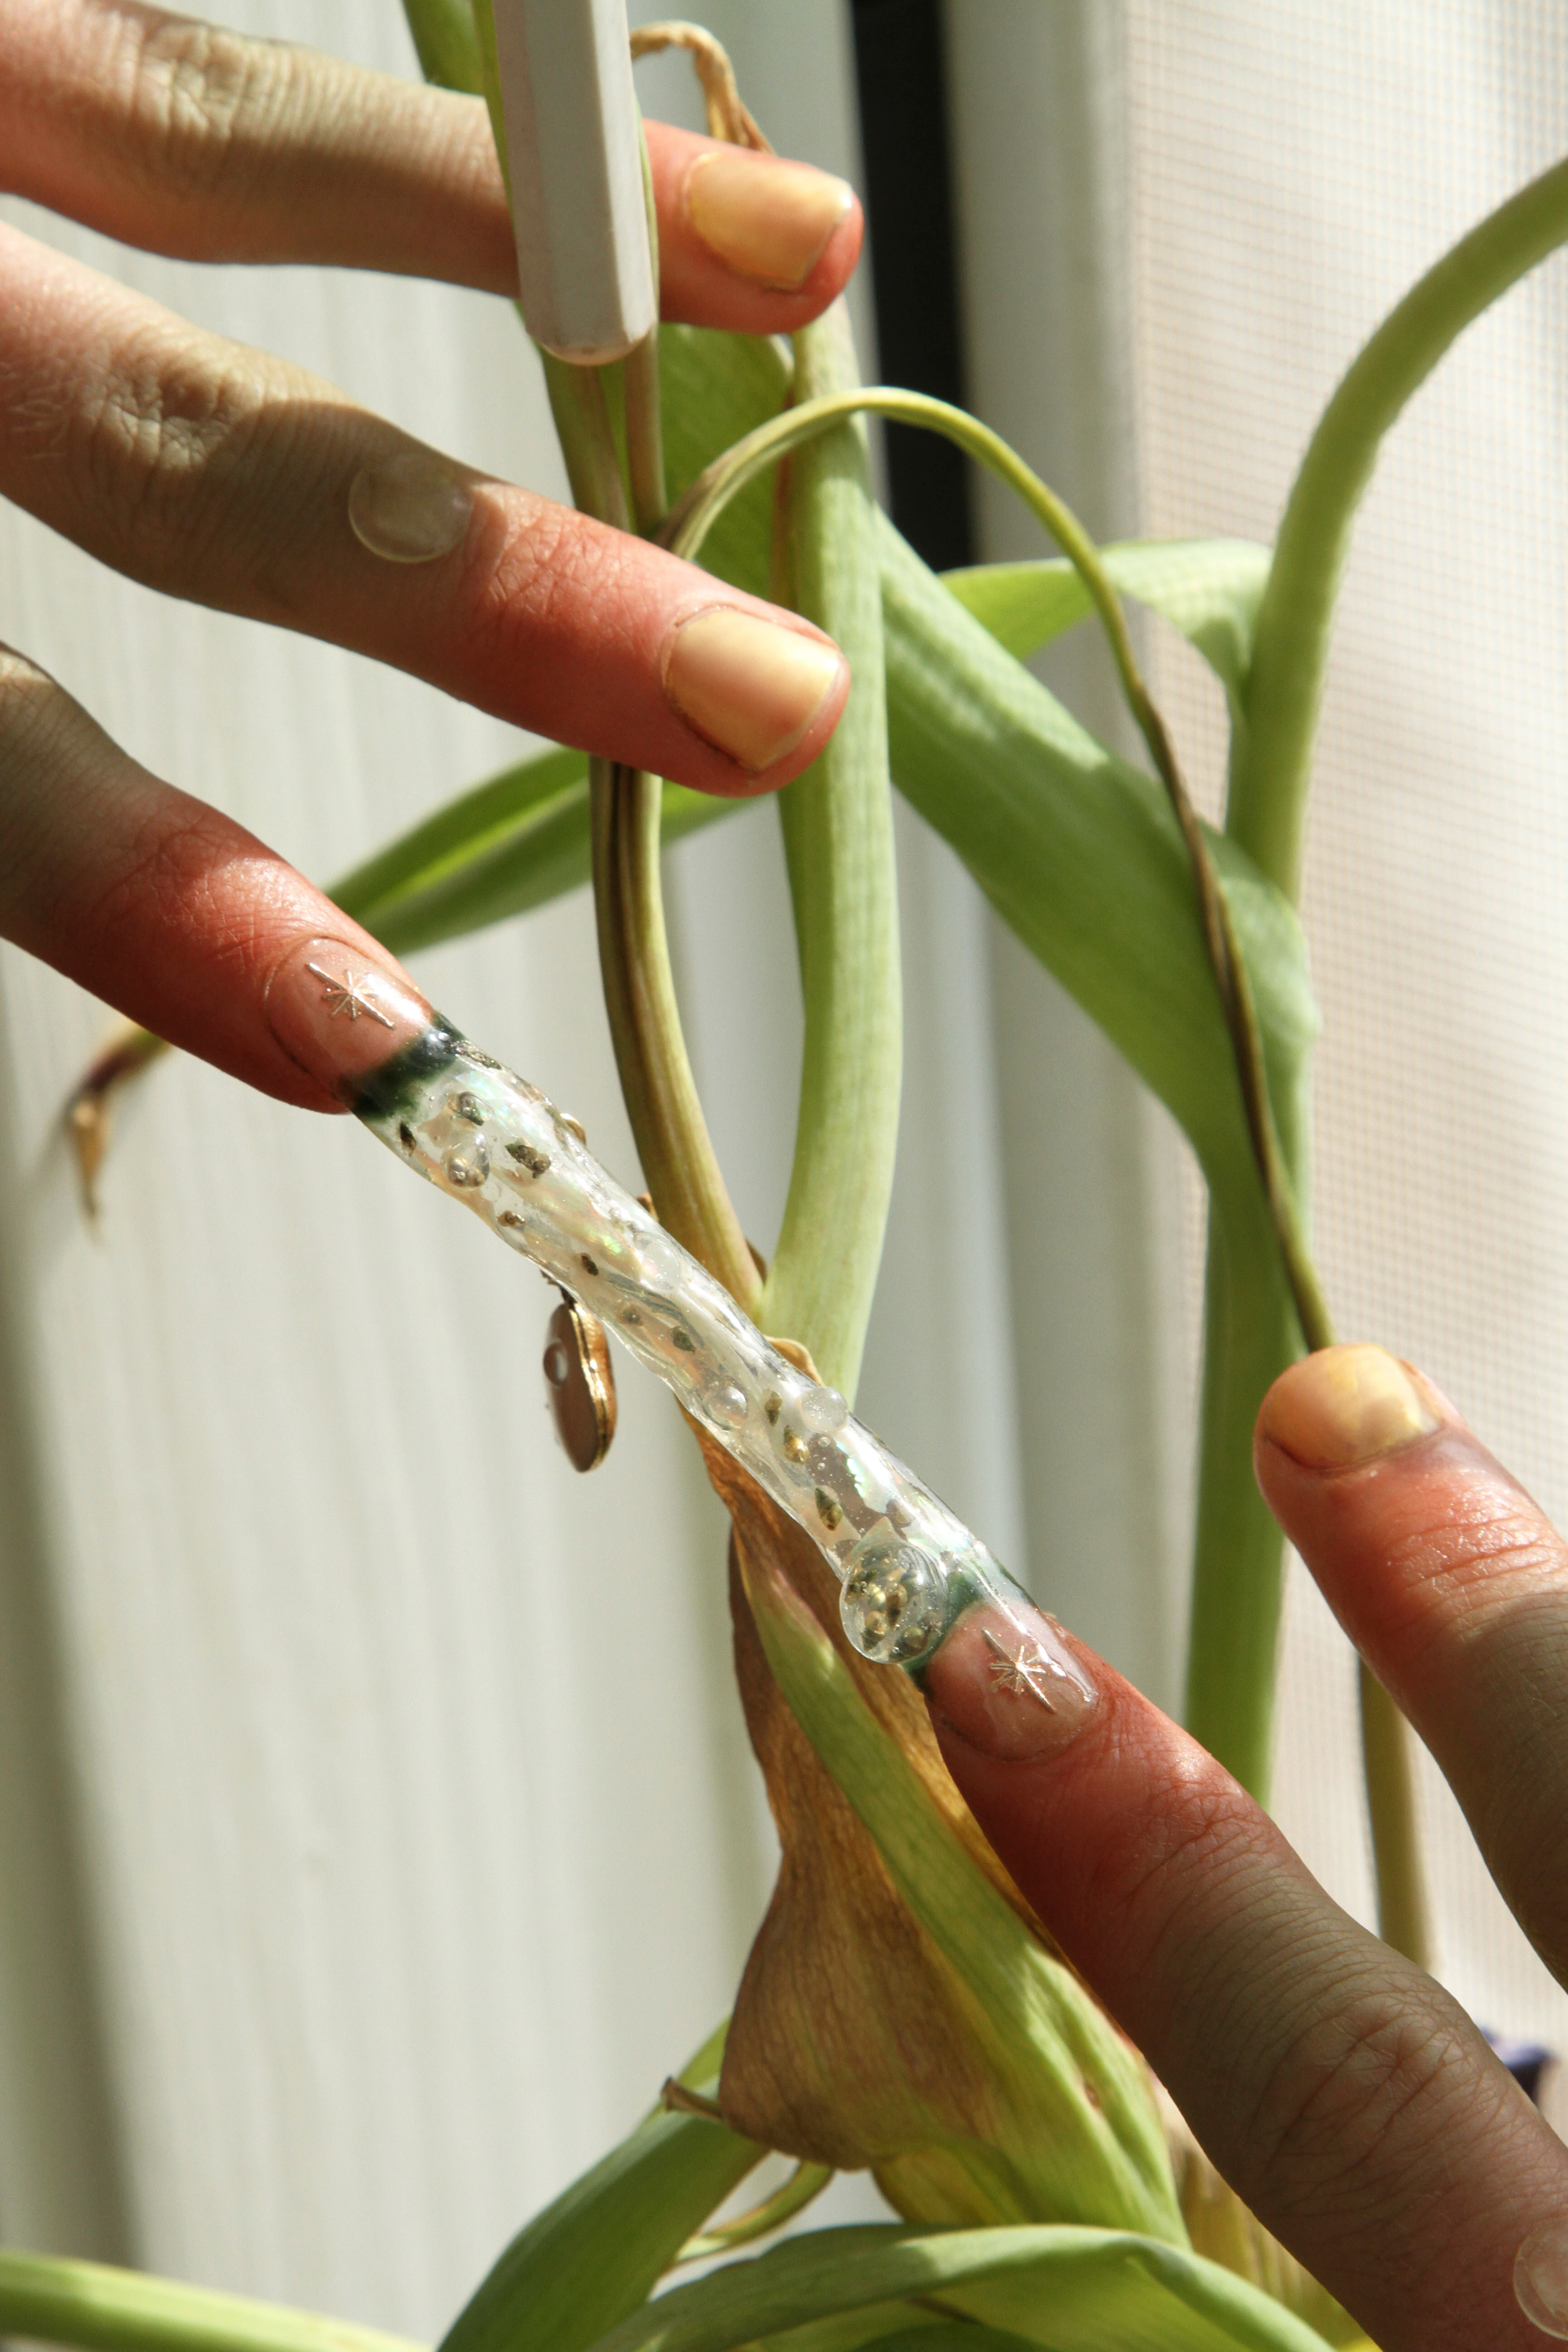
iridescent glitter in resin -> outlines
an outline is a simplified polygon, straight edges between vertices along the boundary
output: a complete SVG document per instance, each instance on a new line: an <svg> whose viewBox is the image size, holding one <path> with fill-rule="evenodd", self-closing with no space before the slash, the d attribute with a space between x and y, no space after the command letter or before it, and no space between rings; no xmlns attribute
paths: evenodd
<svg viewBox="0 0 1568 2352"><path fill-rule="evenodd" d="M589 1153L579 1125L533 1087L439 1022L370 1076L354 1105L362 1119L398 1157L478 1215L600 1320L814 1540L842 1585L841 1616L851 1643L869 1660L922 1669L964 1608L983 1598L1032 1643L1031 1623L1013 1616L1022 1594L981 1541L853 1416L838 1391L812 1381L767 1341L723 1289Z"/></svg>

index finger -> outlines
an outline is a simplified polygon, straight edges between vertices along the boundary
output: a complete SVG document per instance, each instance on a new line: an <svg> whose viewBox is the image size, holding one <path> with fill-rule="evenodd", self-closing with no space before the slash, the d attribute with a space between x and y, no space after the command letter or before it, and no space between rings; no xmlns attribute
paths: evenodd
<svg viewBox="0 0 1568 2352"><path fill-rule="evenodd" d="M9 0L0 56L0 184L132 244L186 259L309 262L424 276L507 296L518 291L511 225L484 101L402 80L294 44L254 39L132 0ZM854 191L834 174L650 123L646 125L660 240L662 315L670 320L762 334L789 332L818 315L845 286L858 256L863 223Z"/></svg>
<svg viewBox="0 0 1568 2352"><path fill-rule="evenodd" d="M982 1605L962 1620L926 1672L925 1690L950 1771L1027 1900L1164 2082L1210 2158L1260 2219L1355 2315L1384 2352L1466 2352L1540 2343L1515 2300L1512 2268L1522 2240L1568 2212L1568 2153L1443 1989L1359 1927L1332 1903L1258 1807L1209 1755L1109 1668L1042 1617L1031 1656L997 1661Z"/></svg>

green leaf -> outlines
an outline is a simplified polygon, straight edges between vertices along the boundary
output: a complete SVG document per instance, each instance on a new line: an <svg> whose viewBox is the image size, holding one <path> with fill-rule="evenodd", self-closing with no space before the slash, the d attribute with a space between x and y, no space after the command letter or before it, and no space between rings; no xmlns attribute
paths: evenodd
<svg viewBox="0 0 1568 2352"><path fill-rule="evenodd" d="M931 2136L988 2196L989 2210L1118 2224L1185 2244L1166 2141L1142 2065L1067 1964L1047 1952L994 1884L982 1873L934 1805L908 1755L865 1704L846 1664L803 1601L746 1553L746 1591L772 1671L802 1730L870 1835L900 1895L951 1972L950 2005L975 2088L970 2105L956 2081L952 2111L930 2116Z"/></svg>
<svg viewBox="0 0 1568 2352"><path fill-rule="evenodd" d="M641 2305L688 2238L706 2221L766 2151L705 2117L658 2109L524 2228L508 2247L443 2337L439 2352L578 2352ZM714 2088L724 2029L721 2029L681 2074L689 2088Z"/></svg>
<svg viewBox="0 0 1568 2352"><path fill-rule="evenodd" d="M890 2335L862 2339L868 2352L1027 2352L1028 2338L970 2322L934 2320L928 2325L905 2325Z"/></svg>
<svg viewBox="0 0 1568 2352"><path fill-rule="evenodd" d="M587 882L590 865L586 755L572 749L553 749L510 768L439 809L331 887L326 895L398 954L407 953L514 917ZM731 812L738 804L668 782L663 789L663 838L668 844Z"/></svg>
<svg viewBox="0 0 1568 2352"><path fill-rule="evenodd" d="M89 2348L89 2352L423 2352L407 2339L317 2314L227 2294L133 2271L63 2257L0 2250L0 2337L57 2341Z"/></svg>
<svg viewBox="0 0 1568 2352"><path fill-rule="evenodd" d="M893 771L902 790L963 859L1005 919L1126 1055L1184 1127L1213 1181L1256 1183L1228 1039L1200 931L1189 864L1162 787L1098 742L968 614L888 523L882 530ZM1211 834L1210 844L1246 952L1267 1044L1278 1115L1287 1122L1317 1018L1308 982L1304 940L1292 908L1233 845Z"/></svg>
<svg viewBox="0 0 1568 2352"><path fill-rule="evenodd" d="M765 2338L765 2352L862 2352L862 2347L880 2347L890 2334L899 2344L913 2344L927 2333L949 2326L943 2319L911 2304L885 2303L841 2312ZM966 2326L966 2339L973 2331ZM984 2352L983 2344L974 2352Z"/></svg>
<svg viewBox="0 0 1568 2352"><path fill-rule="evenodd" d="M779 413L789 400L794 368L785 350L770 339L667 324L659 333L661 405L668 486L672 504L705 467L736 441ZM773 484L771 477L752 483L719 518L702 551L703 568L762 597L770 593Z"/></svg>
<svg viewBox="0 0 1568 2352"><path fill-rule="evenodd" d="M1181 2249L1127 2232L1056 2226L924 2232L878 2224L812 2233L665 2294L604 2336L596 2352L727 2352L826 2315L910 2296L1058 2352L1324 2352L1323 2339L1267 2295L1230 2272Z"/></svg>
<svg viewBox="0 0 1568 2352"><path fill-rule="evenodd" d="M469 94L482 92L482 72L472 10L468 0L404 0L405 11L425 79L437 86Z"/></svg>
<svg viewBox="0 0 1568 2352"><path fill-rule="evenodd" d="M1107 545L1099 551L1104 570L1118 589L1169 620L1201 652L1232 696L1240 694L1249 669L1255 623L1269 572L1270 551L1254 542L1232 539L1129 541ZM1016 657L1024 659L1086 617L1093 610L1082 579L1064 558L969 567L942 575L950 592Z"/></svg>

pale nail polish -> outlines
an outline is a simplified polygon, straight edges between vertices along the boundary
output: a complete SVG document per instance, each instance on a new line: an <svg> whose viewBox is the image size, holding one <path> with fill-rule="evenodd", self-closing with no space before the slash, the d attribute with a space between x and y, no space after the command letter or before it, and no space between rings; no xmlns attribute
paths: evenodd
<svg viewBox="0 0 1568 2352"><path fill-rule="evenodd" d="M1405 1368L1388 1351L1369 1343L1331 1347L1304 1359L1277 1382L1264 1405L1263 1424L1267 1436L1307 1467L1318 1469L1343 1468L1367 1462L1435 1431L1439 1424Z"/></svg>
<svg viewBox="0 0 1568 2352"><path fill-rule="evenodd" d="M688 174L685 190L686 216L698 237L729 268L773 289L793 290L804 284L854 203L854 192L845 182L815 168L728 145L700 155Z"/></svg>
<svg viewBox="0 0 1568 2352"><path fill-rule="evenodd" d="M406 451L379 461L356 474L349 492L349 520L356 537L370 552L394 562L416 563L437 560L458 545L466 535L474 505L475 484L444 458L426 451Z"/></svg>
<svg viewBox="0 0 1568 2352"><path fill-rule="evenodd" d="M1096 1685L1056 1622L1020 1598L1016 1602L978 1601L958 1620L921 1676L921 1686L935 1713L973 1747L1000 1760L1023 1762L1063 1748L1079 1735L1100 1701Z"/></svg>
<svg viewBox="0 0 1568 2352"><path fill-rule="evenodd" d="M671 704L700 737L751 772L762 772L794 750L805 737L843 674L844 660L836 646L734 608L720 606L699 612L677 626L665 662L665 688Z"/></svg>
<svg viewBox="0 0 1568 2352"><path fill-rule="evenodd" d="M1543 2334L1557 2339L1568 2339L1568 2221L1558 2221L1540 2227L1526 2237L1515 2259L1513 2280L1516 2300L1527 2318Z"/></svg>
<svg viewBox="0 0 1568 2352"><path fill-rule="evenodd" d="M372 1075L429 1034L435 1018L429 1005L397 968L367 956L362 950L330 937L313 937L295 944L276 967L268 984L264 1006L272 1033L293 1062L346 1102L356 1102Z"/></svg>

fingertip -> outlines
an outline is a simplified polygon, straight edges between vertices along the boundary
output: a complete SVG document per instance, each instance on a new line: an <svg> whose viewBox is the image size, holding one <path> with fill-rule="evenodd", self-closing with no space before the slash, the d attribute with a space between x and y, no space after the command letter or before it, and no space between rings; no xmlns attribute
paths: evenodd
<svg viewBox="0 0 1568 2352"><path fill-rule="evenodd" d="M711 604L680 615L669 628L661 665L665 694L673 709L701 744L722 754L734 769L730 796L750 796L776 789L805 769L829 740L842 713L851 684L848 663L832 639L781 613L777 618L727 604Z"/></svg>
<svg viewBox="0 0 1568 2352"><path fill-rule="evenodd" d="M762 333L788 332L816 318L843 290L858 259L864 235L863 208L847 181L817 167L651 123L646 125L660 230L661 312L669 320Z"/></svg>
<svg viewBox="0 0 1568 2352"><path fill-rule="evenodd" d="M1276 1449L1299 1468L1320 1474L1356 1468L1431 1436L1445 1422L1442 1402L1412 1366L1374 1343L1349 1343L1324 1348L1299 1360L1275 1381L1260 1408L1254 1439L1261 1475L1270 1449Z"/></svg>

